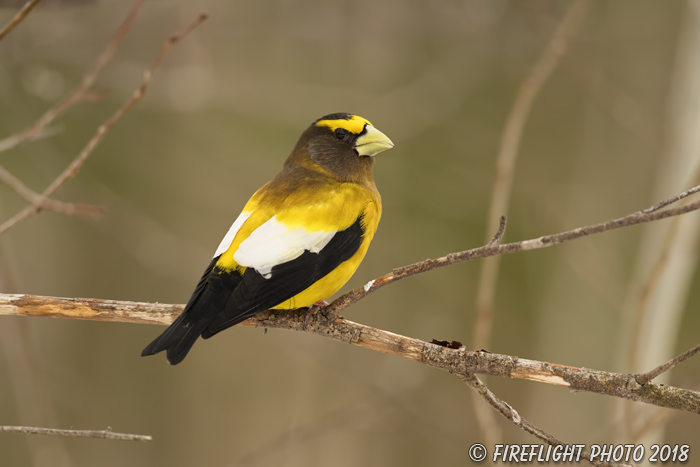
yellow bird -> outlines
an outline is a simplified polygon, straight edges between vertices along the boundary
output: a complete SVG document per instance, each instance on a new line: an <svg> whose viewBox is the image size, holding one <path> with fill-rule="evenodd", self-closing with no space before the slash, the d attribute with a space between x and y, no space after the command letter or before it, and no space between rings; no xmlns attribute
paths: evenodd
<svg viewBox="0 0 700 467"><path fill-rule="evenodd" d="M394 146L391 140L364 118L346 113L335 113L316 120L302 135L278 175L254 194L224 237L182 313L173 324L143 350L142 356L152 355L165 350L168 362L173 365L182 361L200 335L206 339L260 312L270 309L293 309L312 306L335 293L348 281L364 258L381 216L381 199L375 184L372 171L375 155Z"/></svg>

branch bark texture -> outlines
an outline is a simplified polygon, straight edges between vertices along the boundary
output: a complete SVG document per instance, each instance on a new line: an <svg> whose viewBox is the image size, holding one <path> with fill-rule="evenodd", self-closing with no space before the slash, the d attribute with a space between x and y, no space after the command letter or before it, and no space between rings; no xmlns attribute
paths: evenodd
<svg viewBox="0 0 700 467"><path fill-rule="evenodd" d="M613 373L532 360L480 351L469 351L464 348L453 349L353 322L340 317L333 317L329 320L320 317L305 326L306 309L289 311L273 310L261 313L240 324L246 326L294 330L315 334L338 341L411 360L441 369L463 378L473 374L479 374L522 379L567 387L571 390L597 393L679 410L700 414L700 392L650 383L642 385L636 381L636 375ZM74 299L26 295L0 294L0 315L37 316L169 325L182 312L182 305L91 299Z"/></svg>

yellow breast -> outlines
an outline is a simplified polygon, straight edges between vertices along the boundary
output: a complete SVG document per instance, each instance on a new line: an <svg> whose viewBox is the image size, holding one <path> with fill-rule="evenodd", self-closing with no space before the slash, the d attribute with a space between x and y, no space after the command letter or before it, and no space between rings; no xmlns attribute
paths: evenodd
<svg viewBox="0 0 700 467"><path fill-rule="evenodd" d="M364 187L354 183L344 183L327 181L322 190L312 185L280 195L266 186L259 190L246 205L240 218L242 222L234 236L217 261L217 267L227 270L237 269L241 274L247 269L234 259L239 249L245 247L245 241L267 222L272 219L278 226L282 225L290 231L323 232L337 232L347 229L361 217L364 234L357 252L328 274L297 295L272 308L292 309L309 306L334 294L350 279L363 259L373 238L381 216L381 200L375 187Z"/></svg>
<svg viewBox="0 0 700 467"><path fill-rule="evenodd" d="M288 300L274 307L278 309L292 309L310 306L319 301L330 297L343 287L356 271L368 250L370 244L376 231L381 214L381 206L371 202L364 211L364 221L363 225L365 233L359 249L352 257L344 262L330 273L299 294Z"/></svg>

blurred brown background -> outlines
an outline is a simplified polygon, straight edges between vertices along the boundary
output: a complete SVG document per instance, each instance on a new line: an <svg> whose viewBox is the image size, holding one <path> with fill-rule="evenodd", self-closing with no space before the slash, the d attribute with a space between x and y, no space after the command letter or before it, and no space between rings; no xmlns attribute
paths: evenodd
<svg viewBox="0 0 700 467"><path fill-rule="evenodd" d="M0 237L0 292L184 303L225 232L253 191L276 174L300 133L317 117L342 110L363 115L394 140L395 148L377 157L375 176L384 201L384 216L368 256L345 290L357 287L401 265L481 245L498 227L487 222L497 155L506 120L521 83L571 4L567 1L235 1L148 1L123 44L94 87L108 94L98 102L80 104L54 124L55 135L0 154L1 164L39 192L75 157L100 124L129 96L166 38L205 11L210 19L171 52L143 101L114 127L77 176L58 192L56 199L102 205L107 213L97 221L45 211ZM142 359L139 351L163 329L145 325L2 317L0 321L0 424L113 430L153 435L151 444L0 434L0 466L303 466L468 465L468 445L486 440L476 421L470 390L458 379L433 368L300 333L237 327L196 346L183 364L170 368L162 356ZM693 186L700 146L693 136L700 124L699 1L593 1L570 43L570 48L535 101L519 148L506 241L527 239L628 214ZM492 352L623 373L648 369L697 343L700 296L696 271L698 215L680 223L667 262L654 269L670 225L631 227L546 249L503 257L497 287ZM107 0L88 5L37 8L0 46L0 138L22 130L73 89L124 18L131 4ZM691 466L699 462L698 417L668 411L659 419L668 426L644 438L639 432L654 412L630 413L639 405L529 382L487 378L487 384L526 418L568 443L656 442L691 443ZM480 264L479 260L411 277L376 292L343 313L349 319L420 339L457 339L470 348ZM638 337L640 368L630 368L631 323L641 301L651 313ZM700 384L700 358L677 367L667 383L694 389ZM27 204L5 185L0 185L0 223ZM505 420L496 419L504 442L538 442ZM663 277L651 281L652 300L639 299L653 269ZM0 24L6 23L16 10L1 9Z"/></svg>

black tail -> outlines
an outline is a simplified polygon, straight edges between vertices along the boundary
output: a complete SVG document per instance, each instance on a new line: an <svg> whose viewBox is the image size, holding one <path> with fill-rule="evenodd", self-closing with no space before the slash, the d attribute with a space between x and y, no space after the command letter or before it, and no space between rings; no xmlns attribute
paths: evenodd
<svg viewBox="0 0 700 467"><path fill-rule="evenodd" d="M222 312L231 293L240 280L241 275L237 272L223 272L214 267L218 258L213 259L209 266L200 280L194 292L181 315L158 337L142 351L141 356L150 356L165 350L168 362L173 365L180 363L186 356L196 341L215 318L218 314Z"/></svg>
<svg viewBox="0 0 700 467"><path fill-rule="evenodd" d="M142 351L141 356L148 356L153 355L165 350L167 359L170 364L175 365L181 362L186 356L196 341L214 318L217 314L213 312L212 316L203 315L201 312L207 310L199 310L190 308L184 312L171 324L169 328L153 341Z"/></svg>

